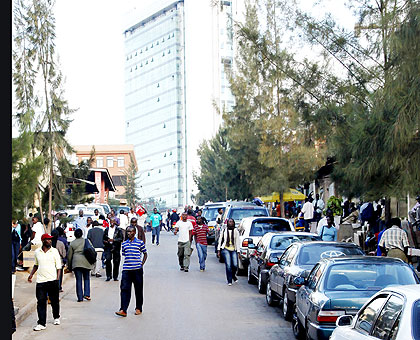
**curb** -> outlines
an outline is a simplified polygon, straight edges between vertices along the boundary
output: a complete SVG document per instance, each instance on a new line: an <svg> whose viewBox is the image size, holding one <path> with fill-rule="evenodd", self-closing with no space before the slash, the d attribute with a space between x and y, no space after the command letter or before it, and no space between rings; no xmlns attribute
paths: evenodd
<svg viewBox="0 0 420 340"><path fill-rule="evenodd" d="M18 326L31 314L36 310L37 302L37 300L35 296L34 298L29 301L24 307L20 308L19 308L18 312L15 316L16 327L17 326ZM65 282L68 281L68 277L72 277L73 279L73 275L68 275L63 276L63 280L62 285L64 286ZM70 293L68 290L67 290L60 295L59 300L61 301L63 297Z"/></svg>

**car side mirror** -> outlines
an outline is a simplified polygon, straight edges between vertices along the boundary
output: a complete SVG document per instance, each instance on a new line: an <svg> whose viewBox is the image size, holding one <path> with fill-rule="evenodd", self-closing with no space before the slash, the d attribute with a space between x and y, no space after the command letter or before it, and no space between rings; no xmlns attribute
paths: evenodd
<svg viewBox="0 0 420 340"><path fill-rule="evenodd" d="M338 318L336 321L336 326L350 326L352 324L353 320L353 316L351 315L343 315L339 317Z"/></svg>
<svg viewBox="0 0 420 340"><path fill-rule="evenodd" d="M299 277L294 278L294 281L293 279L294 284L298 286L305 285L306 281L307 280L303 277L299 276Z"/></svg>
<svg viewBox="0 0 420 340"><path fill-rule="evenodd" d="M257 248L256 244L250 243L248 243L248 249L256 249Z"/></svg>

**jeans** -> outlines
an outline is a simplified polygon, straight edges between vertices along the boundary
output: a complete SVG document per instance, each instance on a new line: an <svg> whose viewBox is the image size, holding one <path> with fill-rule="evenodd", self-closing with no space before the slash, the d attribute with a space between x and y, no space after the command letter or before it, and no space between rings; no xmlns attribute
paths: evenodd
<svg viewBox="0 0 420 340"><path fill-rule="evenodd" d="M21 242L12 242L12 273L14 273L16 271L16 267L19 253L20 243Z"/></svg>
<svg viewBox="0 0 420 340"><path fill-rule="evenodd" d="M179 264L181 268L187 269L189 268L191 251L191 245L190 241L186 241L188 242L178 242L178 251L177 253L179 261Z"/></svg>
<svg viewBox="0 0 420 340"><path fill-rule="evenodd" d="M47 295L49 298L51 303L53 318L57 320L60 316L59 311L60 313L59 302L59 285L58 280L54 280L36 284L36 294L37 304L38 322L36 323L46 326L47 302Z"/></svg>
<svg viewBox="0 0 420 340"><path fill-rule="evenodd" d="M120 288L121 290L120 294L121 300L121 306L120 310L127 312L131 297L132 284L134 284L134 288L136 300L136 309L142 311L143 299L143 268L135 270L123 270L122 272Z"/></svg>
<svg viewBox="0 0 420 340"><path fill-rule="evenodd" d="M236 274L238 266L238 259L237 252L235 251L231 251L226 249L222 249L221 252L222 256L224 257L225 263L226 272L226 276L228 283L232 283L232 279L236 281L237 279Z"/></svg>
<svg viewBox="0 0 420 340"><path fill-rule="evenodd" d="M108 250L109 251L104 251L105 263L106 274L107 278L111 278L112 275L113 279L118 279L120 262L121 260L120 252Z"/></svg>
<svg viewBox="0 0 420 340"><path fill-rule="evenodd" d="M196 243L196 245L199 261L200 269L205 269L205 263L207 255L207 245L199 244L201 243Z"/></svg>
<svg viewBox="0 0 420 340"><path fill-rule="evenodd" d="M90 296L90 270L85 268L74 268L74 272L76 279L76 291L77 297L79 301L83 300L84 295L85 296ZM82 279L83 281L83 289L82 286Z"/></svg>
<svg viewBox="0 0 420 340"><path fill-rule="evenodd" d="M158 227L152 227L152 244L154 244L155 238L156 235L156 244L159 244L160 228L160 226L156 226Z"/></svg>

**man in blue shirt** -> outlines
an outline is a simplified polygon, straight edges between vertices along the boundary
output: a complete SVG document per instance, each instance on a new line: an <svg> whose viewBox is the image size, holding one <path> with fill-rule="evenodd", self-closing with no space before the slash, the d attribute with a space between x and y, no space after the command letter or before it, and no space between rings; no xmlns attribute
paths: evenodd
<svg viewBox="0 0 420 340"><path fill-rule="evenodd" d="M84 215L83 217L83 211L81 208L79 211L79 215L74 221L75 229L82 228L86 227L87 223L87 219Z"/></svg>
<svg viewBox="0 0 420 340"><path fill-rule="evenodd" d="M160 227L162 219L162 216L158 213L157 208L155 208L153 209L153 213L150 217L150 222L152 229L152 244L154 244L155 236L156 238L156 244L158 247L159 243Z"/></svg>
<svg viewBox="0 0 420 340"><path fill-rule="evenodd" d="M134 285L136 300L135 315L139 315L142 314L143 297L143 267L147 259L147 253L145 245L143 241L138 239L135 237L136 231L134 227L130 224L126 229L128 239L122 243L122 255L125 257L123 265L120 288L121 306L119 311L114 314L125 317L127 316L127 311L131 297L131 289L133 283Z"/></svg>

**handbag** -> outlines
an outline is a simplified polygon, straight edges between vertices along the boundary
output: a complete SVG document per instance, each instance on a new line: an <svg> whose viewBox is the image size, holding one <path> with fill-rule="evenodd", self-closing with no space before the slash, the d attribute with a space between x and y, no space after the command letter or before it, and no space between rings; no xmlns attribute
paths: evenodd
<svg viewBox="0 0 420 340"><path fill-rule="evenodd" d="M88 239L85 239L84 250L83 248L83 253L87 260L90 264L94 264L96 261L97 255L96 251Z"/></svg>

